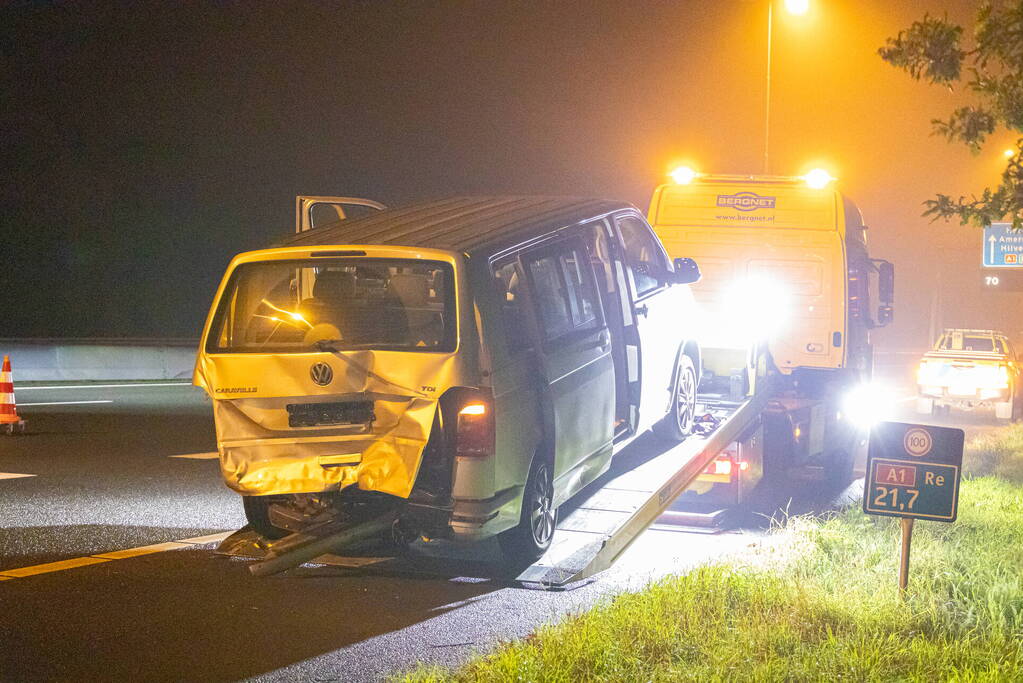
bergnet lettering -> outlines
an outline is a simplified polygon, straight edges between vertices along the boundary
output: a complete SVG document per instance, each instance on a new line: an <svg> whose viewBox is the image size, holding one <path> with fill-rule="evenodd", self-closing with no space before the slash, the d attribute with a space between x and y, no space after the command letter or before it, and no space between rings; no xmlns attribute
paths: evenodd
<svg viewBox="0 0 1023 683"><path fill-rule="evenodd" d="M764 208L771 209L775 208L776 200L776 196L762 196L755 193L747 191L729 195L718 195L716 202L717 206L734 208L740 211L753 211Z"/></svg>

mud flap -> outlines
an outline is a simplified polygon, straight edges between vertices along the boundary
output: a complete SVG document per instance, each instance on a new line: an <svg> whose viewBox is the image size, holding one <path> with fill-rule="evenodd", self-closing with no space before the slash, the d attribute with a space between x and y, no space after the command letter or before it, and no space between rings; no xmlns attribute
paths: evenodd
<svg viewBox="0 0 1023 683"><path fill-rule="evenodd" d="M929 398L916 398L916 413L924 415L929 415L933 414L934 408L934 400Z"/></svg>

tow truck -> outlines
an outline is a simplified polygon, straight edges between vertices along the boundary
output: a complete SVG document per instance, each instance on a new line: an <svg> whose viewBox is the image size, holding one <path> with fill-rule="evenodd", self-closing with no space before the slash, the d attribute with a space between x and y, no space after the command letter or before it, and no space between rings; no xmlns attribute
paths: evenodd
<svg viewBox="0 0 1023 683"><path fill-rule="evenodd" d="M1023 408L1021 375L1023 371L1008 336L999 331L972 329L945 329L930 351L925 353L919 364L917 374L918 389L917 412L926 415L946 414L953 409L966 411L993 410L996 419L1006 421L1020 419Z"/></svg>
<svg viewBox="0 0 1023 683"><path fill-rule="evenodd" d="M658 186L652 197L648 218L672 258L685 254L699 264L705 277L691 289L705 316L703 392L751 393L749 348L762 343L770 385L764 388L768 396L761 418L764 432L761 449L732 445L716 458L680 499L678 507L688 508L695 524L713 523L720 514L743 501L762 475L774 477L807 476L836 484L849 481L864 434L862 426L871 422L884 393L872 383L873 357L871 330L890 324L894 317L894 265L883 259L871 258L867 245L868 229L856 204L834 187L834 178L820 168L801 176L721 175L698 173L684 166L671 172L672 182Z"/></svg>
<svg viewBox="0 0 1023 683"><path fill-rule="evenodd" d="M855 449L863 444L865 435L856 418L872 400L867 389L872 363L869 329L891 322L894 279L892 264L868 257L863 223L856 205L833 189L806 186L802 178L754 177L694 177L656 189L648 217L671 255L696 258L704 273L703 284L693 291L706 316L705 367L698 398L699 430L683 442L640 461L628 456L576 496L560 518L550 551L534 564L513 569L515 582L551 589L568 587L607 569L638 535L668 510L692 499L697 504L680 512L687 524L704 525L720 521L722 511L739 504L764 476L783 476L811 468L834 482L850 478ZM383 516L353 525L306 529L277 540L265 539L246 527L222 542L219 553L256 558L249 571L258 576L273 574L339 552L360 541L387 532L394 520ZM383 208L370 200L341 197L298 197L296 203L296 232L344 219L350 211ZM873 288L881 302L875 318L869 307ZM782 304L792 307L783 318Z"/></svg>

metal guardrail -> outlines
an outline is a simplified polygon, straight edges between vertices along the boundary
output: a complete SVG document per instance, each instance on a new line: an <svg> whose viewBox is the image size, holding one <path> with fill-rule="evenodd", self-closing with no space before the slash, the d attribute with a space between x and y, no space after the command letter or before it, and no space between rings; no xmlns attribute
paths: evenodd
<svg viewBox="0 0 1023 683"><path fill-rule="evenodd" d="M36 381L147 380L190 379L193 371L198 341L189 339L116 339L94 338L64 339L39 338L17 339L0 339L0 355L11 355L15 383Z"/></svg>

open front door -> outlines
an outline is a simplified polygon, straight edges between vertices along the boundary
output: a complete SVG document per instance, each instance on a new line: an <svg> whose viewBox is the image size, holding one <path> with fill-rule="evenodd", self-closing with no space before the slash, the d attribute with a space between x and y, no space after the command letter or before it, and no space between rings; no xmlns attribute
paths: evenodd
<svg viewBox="0 0 1023 683"><path fill-rule="evenodd" d="M378 202L368 199L348 197L314 196L296 196L296 216L295 227L296 233L336 223L349 218L359 217L377 211L384 210L386 206Z"/></svg>

